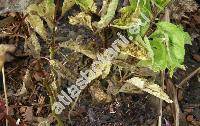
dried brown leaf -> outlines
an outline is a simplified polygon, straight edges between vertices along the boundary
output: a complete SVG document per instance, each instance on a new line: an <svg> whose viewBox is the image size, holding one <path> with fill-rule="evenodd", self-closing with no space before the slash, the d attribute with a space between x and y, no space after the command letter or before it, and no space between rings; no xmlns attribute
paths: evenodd
<svg viewBox="0 0 200 126"><path fill-rule="evenodd" d="M110 102L112 98L111 97L111 96L107 94L102 90L100 86L100 82L99 81L96 85L95 83L91 86L90 87L90 92L93 99L98 102Z"/></svg>

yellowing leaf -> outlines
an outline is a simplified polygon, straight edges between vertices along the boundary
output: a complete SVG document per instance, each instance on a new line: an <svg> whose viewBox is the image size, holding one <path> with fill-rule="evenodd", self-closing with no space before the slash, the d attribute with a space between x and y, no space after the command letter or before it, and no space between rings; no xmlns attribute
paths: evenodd
<svg viewBox="0 0 200 126"><path fill-rule="evenodd" d="M108 55L106 51L102 54L100 54L97 56L97 54L94 49L90 48L90 46L81 45L77 40L75 41L71 40L69 41L64 43L60 43L59 46L61 47L68 48L77 52L79 52L93 59L94 59L94 61L92 65L93 67L90 68L93 70L90 70L89 75L89 77L88 77L90 81L91 81L97 78L102 75L102 78L104 78L109 74L111 66L112 66L111 60L108 60L109 55ZM97 58L98 57L99 57L98 61Z"/></svg>
<svg viewBox="0 0 200 126"><path fill-rule="evenodd" d="M117 8L119 1L120 0L111 0L111 1L108 6L107 13L101 17L101 20L97 23L97 27L100 29L101 29L107 26L111 21L115 15L115 12Z"/></svg>
<svg viewBox="0 0 200 126"><path fill-rule="evenodd" d="M67 79L71 81L71 82L75 82L76 79L78 75L75 74L77 73L72 72L69 68L65 67L62 63L57 60L51 60L49 61L51 66L52 66L52 68L56 73L58 77L66 78Z"/></svg>
<svg viewBox="0 0 200 126"><path fill-rule="evenodd" d="M79 38L78 36L76 41L73 41L71 38L69 41L65 42L59 44L60 47L68 48L77 52L79 52L93 59L97 58L96 57L96 54L94 50L92 50L88 44L87 46L85 45L79 44L81 43L77 41L79 41L78 38Z"/></svg>
<svg viewBox="0 0 200 126"><path fill-rule="evenodd" d="M39 16L39 17L44 19L47 23L51 30L52 30L54 26L53 21L54 23L54 15L55 9L55 5L53 0L43 0L40 4L36 5L38 4L32 4L29 6L27 8L25 12L27 14L31 15L35 15ZM33 28L35 27L33 26L32 26Z"/></svg>
<svg viewBox="0 0 200 126"><path fill-rule="evenodd" d="M4 44L0 44L0 55L4 55L6 52L10 52L11 53L15 51L16 47L14 45Z"/></svg>
<svg viewBox="0 0 200 126"><path fill-rule="evenodd" d="M122 29L129 29L135 27L139 27L139 24L140 26L142 22L141 21L139 18L140 14L140 10L138 7L135 12L133 10L129 10L132 8L129 6L128 7L122 8L121 13L121 17L118 19L114 20L112 25L110 26L116 27Z"/></svg>
<svg viewBox="0 0 200 126"><path fill-rule="evenodd" d="M108 8L109 2L109 0L103 0L103 4L100 11L101 16L104 16L106 13Z"/></svg>
<svg viewBox="0 0 200 126"><path fill-rule="evenodd" d="M39 9L42 11L38 12L38 15L40 15L40 17L44 18L44 19L47 23L51 30L53 29L54 25L53 23L54 21L55 7L54 0L45 0L40 4L39 5Z"/></svg>
<svg viewBox="0 0 200 126"><path fill-rule="evenodd" d="M31 78L31 74L29 68L28 70L27 68L26 73L23 79L23 84L21 88L22 89L20 89L16 92L18 93L14 95L18 96L23 95L26 93L27 93L27 89L29 89L33 90L34 88L33 82Z"/></svg>
<svg viewBox="0 0 200 126"><path fill-rule="evenodd" d="M30 14L26 17L26 20L33 28L44 40L47 40L47 33L42 20L41 19L38 15Z"/></svg>
<svg viewBox="0 0 200 126"><path fill-rule="evenodd" d="M64 0L62 8L62 16L75 4L75 0Z"/></svg>
<svg viewBox="0 0 200 126"><path fill-rule="evenodd" d="M132 43L128 45L126 46L128 47L122 48L120 53L127 55L129 55L138 59L143 60L147 60L148 58L148 53L145 47L144 47L140 45L135 43Z"/></svg>
<svg viewBox="0 0 200 126"><path fill-rule="evenodd" d="M87 26L91 29L92 29L91 18L92 17L84 12L81 12L79 13L75 16L74 17L72 16L69 17L69 23L73 25L83 25Z"/></svg>
<svg viewBox="0 0 200 126"><path fill-rule="evenodd" d="M126 82L119 91L120 92L133 93L131 92L134 88L135 91L135 89L139 89L155 96L161 99L167 101L165 102L171 103L174 101L170 100L169 96L159 87L160 86L151 82L148 82L148 80L142 78L136 77L134 77L130 79L126 81ZM125 89L127 90L124 90Z"/></svg>
<svg viewBox="0 0 200 126"><path fill-rule="evenodd" d="M82 7L85 11L90 11L95 13L97 8L94 2L94 0L76 0L76 3Z"/></svg>
<svg viewBox="0 0 200 126"><path fill-rule="evenodd" d="M39 41L38 43L38 39L35 33L32 33L30 37L26 43L25 45L25 49L29 48L30 49L30 53L32 54L34 58L39 58L40 57L41 47Z"/></svg>
<svg viewBox="0 0 200 126"><path fill-rule="evenodd" d="M142 93L142 90L141 90L135 86L134 86L131 84L124 84L120 89L118 92L131 93L138 94Z"/></svg>
<svg viewBox="0 0 200 126"><path fill-rule="evenodd" d="M102 75L102 78L108 77L106 76L109 74L111 66L112 66L112 64L110 60L102 60L104 61L95 60L92 65L92 67L89 73L89 77L88 77L91 81L97 78ZM104 57L103 55L102 57Z"/></svg>

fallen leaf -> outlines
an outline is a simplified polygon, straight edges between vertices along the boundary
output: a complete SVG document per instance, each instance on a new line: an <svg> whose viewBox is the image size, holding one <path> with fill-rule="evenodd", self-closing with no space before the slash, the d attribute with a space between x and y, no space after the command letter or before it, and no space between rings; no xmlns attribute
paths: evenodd
<svg viewBox="0 0 200 126"><path fill-rule="evenodd" d="M25 107L21 107L20 110L20 112L23 113L22 115L24 119L25 122L30 122L35 120L35 116L33 114L33 107L23 106Z"/></svg>
<svg viewBox="0 0 200 126"><path fill-rule="evenodd" d="M29 89L33 90L34 87L32 79L31 80L30 69L29 71L27 68L26 73L23 79L23 84L21 89L19 89L15 95L18 96L22 95L26 93L27 93L27 89Z"/></svg>
<svg viewBox="0 0 200 126"><path fill-rule="evenodd" d="M112 98L111 97L111 96L107 94L102 90L100 86L100 82L98 81L97 83L93 82L95 83L91 86L90 86L89 90L90 88L90 92L93 99L98 102L110 102Z"/></svg>

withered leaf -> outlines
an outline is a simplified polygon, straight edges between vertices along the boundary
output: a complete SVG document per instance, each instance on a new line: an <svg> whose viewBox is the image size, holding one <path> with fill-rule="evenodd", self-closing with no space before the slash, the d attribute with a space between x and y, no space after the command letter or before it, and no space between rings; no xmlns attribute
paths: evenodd
<svg viewBox="0 0 200 126"><path fill-rule="evenodd" d="M62 16L75 4L75 0L64 0L62 8Z"/></svg>
<svg viewBox="0 0 200 126"><path fill-rule="evenodd" d="M149 82L149 81L143 78L135 77L134 77L130 79L126 81L126 82L119 91L120 92L133 93L135 92L131 92L135 89L141 89L139 90L144 91L153 95L161 99L167 101L165 102L171 103L174 101L170 100L169 96L159 87L159 85L152 83L154 82Z"/></svg>
<svg viewBox="0 0 200 126"><path fill-rule="evenodd" d="M25 45L25 50L29 51L28 50L27 48L31 49L30 50L31 56L32 54L34 58L39 58L40 57L41 47L39 41L38 43L38 39L35 33L33 32L29 38L28 39L28 40Z"/></svg>
<svg viewBox="0 0 200 126"><path fill-rule="evenodd" d="M22 89L20 89L16 92L18 93L14 95L18 96L23 95L26 93L27 93L27 89L29 89L33 90L34 87L30 72L29 68L28 70L27 68L26 73L23 79L23 84L21 88Z"/></svg>
<svg viewBox="0 0 200 126"><path fill-rule="evenodd" d="M85 12L81 12L79 13L75 16L74 17L72 16L69 17L69 23L73 25L83 25L87 26L91 29L92 29L91 16L85 13Z"/></svg>
<svg viewBox="0 0 200 126"><path fill-rule="evenodd" d="M107 11L107 13L101 17L101 20L97 23L97 27L100 29L101 29L107 26L111 21L115 15L115 12L117 8L119 1L120 0L111 0L111 1L108 6Z"/></svg>
<svg viewBox="0 0 200 126"><path fill-rule="evenodd" d="M42 20L41 19L38 15L30 14L26 17L26 20L33 28L44 40L47 40L47 33Z"/></svg>
<svg viewBox="0 0 200 126"><path fill-rule="evenodd" d="M102 90L100 86L100 82L99 81L97 82L98 81L94 82L95 83L91 86L90 87L90 92L93 99L98 102L110 102L111 100L111 96L107 94Z"/></svg>
<svg viewBox="0 0 200 126"><path fill-rule="evenodd" d="M66 78L71 81L74 82L75 82L76 78L77 78L75 73L72 72L69 68L65 67L62 63L57 60L50 60L50 63L53 69L54 71L55 69L55 73L56 72L58 77Z"/></svg>
<svg viewBox="0 0 200 126"><path fill-rule="evenodd" d="M76 3L82 7L85 11L90 11L95 13L97 8L95 4L94 0L76 0Z"/></svg>

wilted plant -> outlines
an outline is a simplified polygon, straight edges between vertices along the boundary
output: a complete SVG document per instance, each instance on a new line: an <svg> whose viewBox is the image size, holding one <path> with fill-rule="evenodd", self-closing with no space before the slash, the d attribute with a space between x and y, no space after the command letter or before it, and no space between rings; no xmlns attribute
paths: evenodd
<svg viewBox="0 0 200 126"><path fill-rule="evenodd" d="M188 33L184 32L183 27L168 22L159 20L156 24L155 19L159 14L170 2L170 0L129 0L129 4L121 8L118 7L120 0L104 0L100 13L94 0L64 0L62 7L61 18L76 4L81 8L81 12L74 16L69 16L69 23L73 25L81 25L94 32L103 43L107 43L109 45L108 40L101 38L104 29L108 28L124 31L126 36L131 41L125 46L120 46L119 55L107 62L103 62L96 67L96 74L89 73L90 81L102 79L106 80L108 82L111 78L116 84L116 86L112 88L111 95L115 95L120 92L131 93L136 93L144 91L149 93L169 103L172 103L168 95L152 80L148 80L145 75L152 76L156 74L148 74L148 72L156 73L168 69L171 77L177 68L184 68L183 64L185 52L184 45L187 44L191 44L191 39ZM25 20L29 28L29 34L26 38L26 48L30 49L34 57L40 59L40 52L43 51L38 39L38 35L45 41L48 46L50 55L46 58L49 62L51 68L52 84L45 84L46 87L51 98L51 106L55 101L60 89L58 82L63 82L58 78L64 78L72 82L76 80L79 75L76 75L56 58L55 59L55 54L60 54L56 51L63 48L76 52L80 57L87 56L88 59L93 61L90 68L92 68L97 61L99 56L106 57L110 57L104 48L103 52L93 46L95 42L89 42L84 45L80 39L73 40L73 39L66 42L61 42L57 43L55 40L56 37L57 21L56 15L60 6L60 4L53 0L42 0L40 3L30 4L24 12L23 12L26 16ZM85 64L80 63L82 66L75 72L85 70ZM100 21L92 21L92 15L98 16ZM53 110L54 115L57 120L59 125L63 124ZM129 75L118 76L118 72L115 71L122 71ZM141 74L137 71L142 71L144 68L149 70L144 74ZM73 64L72 59L68 59L67 62ZM131 29L137 29L137 32L131 32ZM116 11L120 14L116 18ZM45 27L44 21L46 22L48 27ZM154 28L152 24L157 25ZM54 47L58 44L58 48Z"/></svg>

